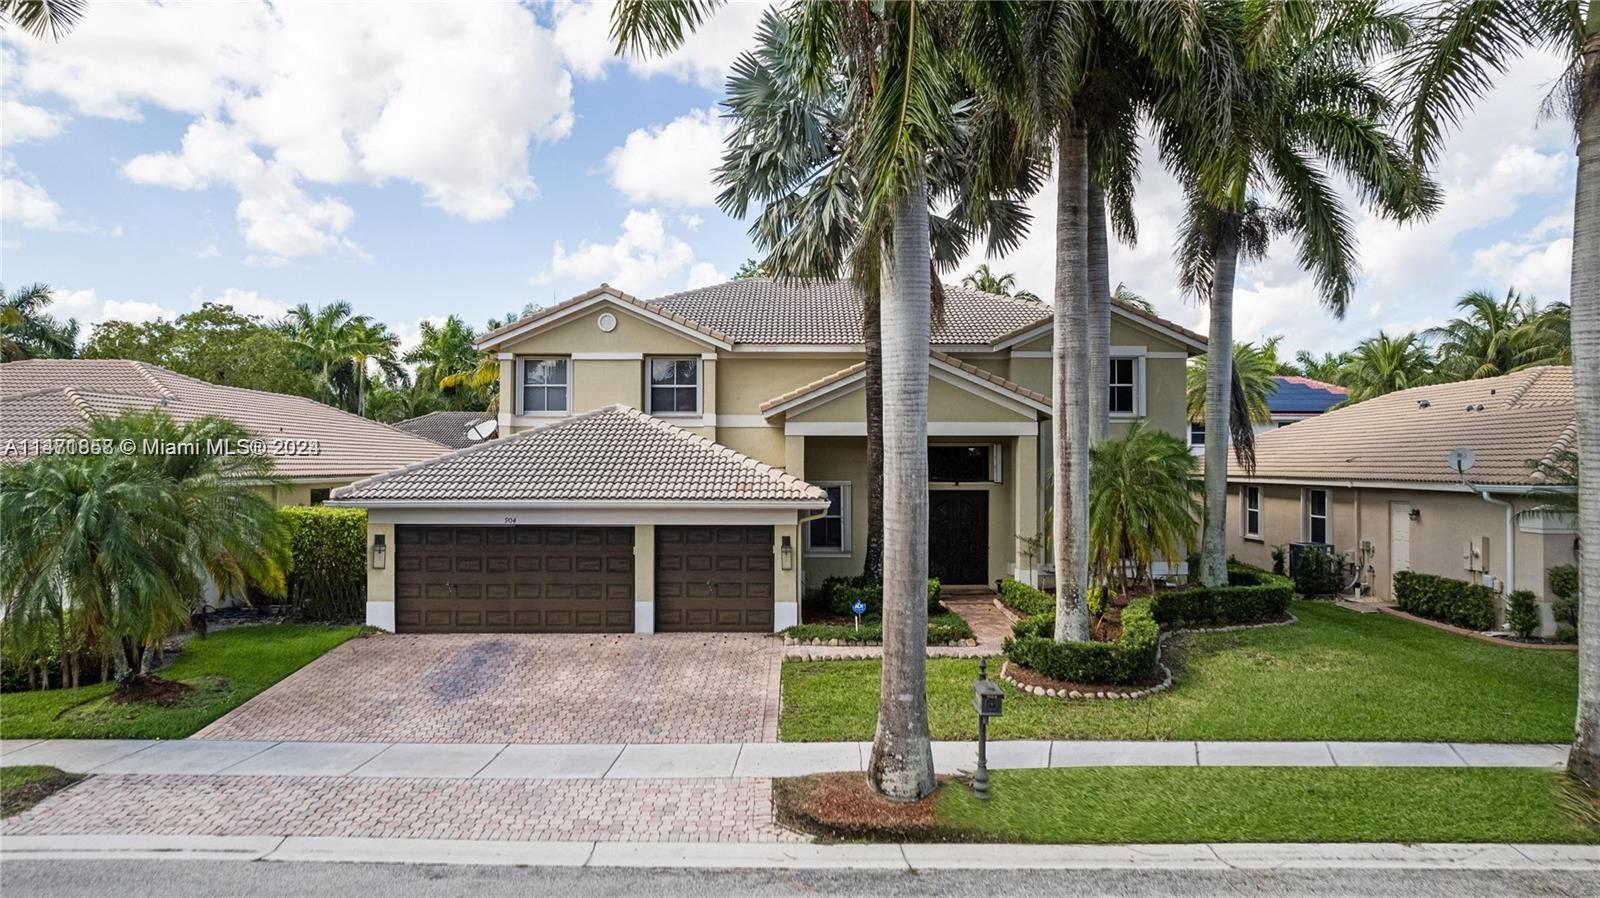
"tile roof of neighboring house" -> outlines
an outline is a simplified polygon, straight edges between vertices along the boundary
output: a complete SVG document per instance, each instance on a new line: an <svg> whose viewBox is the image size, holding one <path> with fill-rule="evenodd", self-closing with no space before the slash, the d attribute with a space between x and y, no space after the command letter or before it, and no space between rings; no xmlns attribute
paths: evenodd
<svg viewBox="0 0 1600 898"><path fill-rule="evenodd" d="M1466 476L1475 485L1530 486L1539 482L1527 464L1576 444L1571 367L1539 367L1499 377L1414 388L1377 397L1256 436L1257 480L1452 483L1460 479L1447 462L1452 448L1471 449L1476 459ZM1251 480L1230 456L1229 478Z"/></svg>
<svg viewBox="0 0 1600 898"><path fill-rule="evenodd" d="M487 419L483 412L460 411L438 411L395 423L396 428L454 449L466 448L481 442L467 435L467 429Z"/></svg>
<svg viewBox="0 0 1600 898"><path fill-rule="evenodd" d="M480 336L479 346L488 346L500 338L603 295L646 312L663 315L676 323L728 344L773 345L851 345L861 343L861 292L846 280L822 280L794 282L752 277L643 300L604 285ZM1051 321L1049 305L945 284L943 314L932 330L930 343L943 346L985 345L1032 329ZM1121 304L1120 311L1203 345L1204 337L1159 317Z"/></svg>
<svg viewBox="0 0 1600 898"><path fill-rule="evenodd" d="M1275 376L1275 390L1267 398L1268 409L1275 414L1319 414L1348 399L1348 391L1343 387L1301 376Z"/></svg>
<svg viewBox="0 0 1600 898"><path fill-rule="evenodd" d="M349 504L459 501L566 503L614 502L733 503L791 503L801 507L824 507L827 501L826 492L778 469L627 406L613 404L536 429L455 452L336 490L332 499Z"/></svg>
<svg viewBox="0 0 1600 898"><path fill-rule="evenodd" d="M316 452L278 452L273 455L278 474L295 481L357 479L436 456L446 449L440 444L302 397L216 385L141 362L125 360L29 360L0 364L0 442L42 440L97 416L110 416L131 408L146 409L164 407L176 420L185 421L209 415L230 418L263 440L316 441ZM0 460L15 460L26 455L12 454Z"/></svg>
<svg viewBox="0 0 1600 898"><path fill-rule="evenodd" d="M956 357L937 350L930 350L930 358L979 378L1004 390L1038 403L1049 405L1050 401L1048 396L1015 383ZM760 409L763 413L803 397L825 389L830 386L859 374L865 370L865 361L846 367L766 401L761 404Z"/></svg>

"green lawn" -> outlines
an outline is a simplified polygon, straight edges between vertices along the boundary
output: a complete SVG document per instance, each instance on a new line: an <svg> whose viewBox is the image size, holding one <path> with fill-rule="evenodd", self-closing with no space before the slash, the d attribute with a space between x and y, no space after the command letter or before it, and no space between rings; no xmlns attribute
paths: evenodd
<svg viewBox="0 0 1600 898"><path fill-rule="evenodd" d="M38 765L26 765L10 767L0 767L0 817L8 817L25 810L52 794L83 779L81 775L66 773L54 767Z"/></svg>
<svg viewBox="0 0 1600 898"><path fill-rule="evenodd" d="M1023 694L1008 686L1005 714L989 726L993 738L1264 740L1346 740L1564 742L1571 740L1576 701L1576 654L1495 646L1382 615L1362 615L1324 603L1296 603L1297 625L1213 634L1189 633L1168 642L1163 658L1176 675L1172 691L1141 701L1065 701ZM787 741L867 740L873 736L881 666L877 661L836 661L784 664L781 738ZM976 733L970 693L976 661L932 658L928 663L930 723L934 739L972 739Z"/></svg>
<svg viewBox="0 0 1600 898"><path fill-rule="evenodd" d="M0 694L0 736L7 738L185 738L339 644L363 632L364 628L287 625L233 627L187 642L176 662L158 675L196 687L180 704L168 708L150 704L120 704L108 700L113 685L106 683L74 689Z"/></svg>
<svg viewBox="0 0 1600 898"><path fill-rule="evenodd" d="M925 837L934 840L1061 843L1331 842L1447 842L1600 843L1600 832L1586 827L1561 806L1561 775L1537 770L1490 768L1057 768L993 772L990 801L979 802L964 783L948 782L937 797L932 818L920 832L884 833L889 838Z"/></svg>

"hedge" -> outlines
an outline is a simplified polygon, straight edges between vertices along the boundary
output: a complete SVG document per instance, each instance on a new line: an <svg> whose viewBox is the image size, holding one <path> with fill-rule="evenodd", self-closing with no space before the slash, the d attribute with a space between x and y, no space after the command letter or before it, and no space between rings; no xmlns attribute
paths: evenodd
<svg viewBox="0 0 1600 898"><path fill-rule="evenodd" d="M1000 585L1000 595L1002 603L1023 617L1029 617L1042 614L1053 613L1055 609L1055 601L1054 597L1030 585L1009 578L1002 581Z"/></svg>
<svg viewBox="0 0 1600 898"><path fill-rule="evenodd" d="M364 618L366 597L367 516L365 510L309 506L289 506L279 509L290 530L292 545L291 569L287 578L287 598L299 615L312 620L359 620Z"/></svg>
<svg viewBox="0 0 1600 898"><path fill-rule="evenodd" d="M1159 624L1169 628L1200 626L1221 626L1252 623L1273 619L1286 613L1295 593L1294 583L1287 577L1266 572L1258 568L1235 564L1228 567L1228 585L1223 587L1192 586L1177 590L1158 592L1152 596L1151 612Z"/></svg>
<svg viewBox="0 0 1600 898"><path fill-rule="evenodd" d="M875 618L870 621L864 619L859 630L851 624L802 624L786 629L785 635L796 640L838 641L842 644L881 643L883 632L880 618ZM931 645L941 645L975 638L969 622L952 612L943 612L929 617L927 642Z"/></svg>
<svg viewBox="0 0 1600 898"><path fill-rule="evenodd" d="M1294 569L1290 572L1296 592L1306 596L1337 595L1344 588L1344 569L1349 559L1346 553L1333 554L1323 549L1310 549L1299 554Z"/></svg>
<svg viewBox="0 0 1600 898"><path fill-rule="evenodd" d="M1566 599L1577 599L1579 592L1578 570L1575 564L1565 564L1551 567L1547 572L1549 588L1554 597Z"/></svg>
<svg viewBox="0 0 1600 898"><path fill-rule="evenodd" d="M1394 575L1395 599L1400 611L1478 631L1492 629L1495 623L1494 594L1488 587L1461 580L1402 570Z"/></svg>
<svg viewBox="0 0 1600 898"><path fill-rule="evenodd" d="M863 617L875 617L882 613L882 582L858 576L848 577L834 576L823 580L819 591L831 612L841 615L853 615L853 606L858 599L868 605L868 613ZM928 582L928 608L930 615L938 612L942 587L940 579L930 578Z"/></svg>
<svg viewBox="0 0 1600 898"><path fill-rule="evenodd" d="M1114 642L1055 642L1051 637L1054 626L1054 613L1037 614L1015 623L1013 636L1005 641L1003 651L1008 660L1049 678L1060 681L1091 684L1130 684L1149 680L1155 673L1159 657L1160 627L1151 612L1149 599L1140 599L1129 604L1121 613L1121 636Z"/></svg>
<svg viewBox="0 0 1600 898"><path fill-rule="evenodd" d="M1542 624L1541 618L1534 593L1526 590L1518 590L1512 592L1508 597L1507 625L1511 630L1524 639L1530 639L1538 632Z"/></svg>

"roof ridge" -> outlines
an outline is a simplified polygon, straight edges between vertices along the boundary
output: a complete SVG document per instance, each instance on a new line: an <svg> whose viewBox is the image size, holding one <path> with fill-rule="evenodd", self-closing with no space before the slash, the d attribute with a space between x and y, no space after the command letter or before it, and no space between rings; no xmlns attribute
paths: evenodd
<svg viewBox="0 0 1600 898"><path fill-rule="evenodd" d="M1568 424L1541 458L1531 466L1531 470L1528 478L1530 482L1543 483L1547 479L1544 474L1546 467L1554 465L1558 457L1562 452L1571 450L1576 443L1578 435L1576 416L1573 421Z"/></svg>
<svg viewBox="0 0 1600 898"><path fill-rule="evenodd" d="M128 360L128 364L159 392L167 399L176 399L180 397L152 372L152 368L167 373L176 374L158 366L153 366L139 360Z"/></svg>
<svg viewBox="0 0 1600 898"><path fill-rule="evenodd" d="M553 305L541 308L519 319L475 337L474 346L480 346L524 326L532 324L559 311L604 295L616 301L643 309L720 341L731 344L736 342L731 336L715 328L672 311L650 300L642 299L603 282L600 286L583 292Z"/></svg>
<svg viewBox="0 0 1600 898"><path fill-rule="evenodd" d="M94 416L93 409L78 390L71 386L60 388L60 391L75 408L80 416L87 422L92 420Z"/></svg>
<svg viewBox="0 0 1600 898"><path fill-rule="evenodd" d="M1527 369L1521 383L1516 386L1506 400L1507 407L1513 407L1519 404L1536 383L1541 379L1548 368L1542 367Z"/></svg>

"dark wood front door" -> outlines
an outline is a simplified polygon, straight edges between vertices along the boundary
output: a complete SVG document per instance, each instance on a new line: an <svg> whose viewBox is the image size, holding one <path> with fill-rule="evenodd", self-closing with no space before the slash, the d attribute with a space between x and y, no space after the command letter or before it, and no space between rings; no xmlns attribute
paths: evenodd
<svg viewBox="0 0 1600 898"><path fill-rule="evenodd" d="M396 632L405 633L450 632L633 632L634 564L633 527L502 527L397 525L395 539Z"/></svg>
<svg viewBox="0 0 1600 898"><path fill-rule="evenodd" d="M773 528L769 526L657 526L656 531L656 630L661 632L714 631L771 632L773 627L774 601Z"/></svg>
<svg viewBox="0 0 1600 898"><path fill-rule="evenodd" d="M933 490L930 494L928 551L930 576L938 578L945 584L983 584L987 582L988 534L988 492L979 490Z"/></svg>

